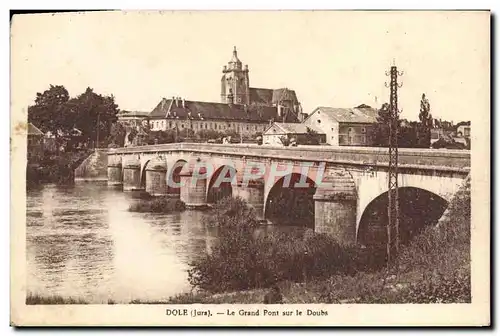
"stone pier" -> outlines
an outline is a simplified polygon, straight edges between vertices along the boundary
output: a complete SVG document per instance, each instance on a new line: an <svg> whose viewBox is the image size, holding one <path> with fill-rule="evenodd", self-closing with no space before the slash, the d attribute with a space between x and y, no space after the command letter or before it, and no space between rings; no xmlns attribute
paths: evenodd
<svg viewBox="0 0 500 336"><path fill-rule="evenodd" d="M141 164L139 159L134 158L130 158L123 164L123 191L132 191L141 190Z"/></svg>
<svg viewBox="0 0 500 336"><path fill-rule="evenodd" d="M202 176L206 176L207 170L205 167L196 165L196 163L186 163L179 174L181 186L180 191L180 200L184 202L187 207L194 208L202 208L207 206L206 198L207 182L207 178Z"/></svg>
<svg viewBox="0 0 500 336"><path fill-rule="evenodd" d="M123 182L122 179L122 166L121 162L109 162L107 166L107 170L108 178L107 182L108 186L121 186Z"/></svg>
<svg viewBox="0 0 500 336"><path fill-rule="evenodd" d="M331 176L327 176L323 181L322 185L318 187L314 196L315 204L315 232L321 233L325 233L333 237L340 243L346 245L355 244L356 240L356 227L352 224L356 222L357 200L355 185L351 176L345 172L334 172Z"/></svg>
<svg viewBox="0 0 500 336"><path fill-rule="evenodd" d="M264 221L264 197L265 193L264 188L264 180L262 179L260 180L251 180L245 185L241 182L239 182L233 186L233 197L240 197L247 202L247 204L255 209L258 220Z"/></svg>
<svg viewBox="0 0 500 336"><path fill-rule="evenodd" d="M163 196L167 195L167 185L166 181L167 171L167 164L159 159L155 159L148 163L145 170L146 176L146 183L145 190L149 195L154 196Z"/></svg>

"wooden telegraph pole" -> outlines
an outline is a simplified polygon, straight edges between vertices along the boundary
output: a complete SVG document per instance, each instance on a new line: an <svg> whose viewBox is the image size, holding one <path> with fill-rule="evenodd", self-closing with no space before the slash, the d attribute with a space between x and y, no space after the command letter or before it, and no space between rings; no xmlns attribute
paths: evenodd
<svg viewBox="0 0 500 336"><path fill-rule="evenodd" d="M402 88L402 84L398 83L398 76L402 76L404 72L399 72L394 63L390 70L386 75L391 77L390 84L385 86L390 88L390 106L389 129L389 160L388 183L388 212L387 235L387 259L388 265L392 260L395 254L397 254L399 249L399 222L400 218L399 207L398 180L398 132L399 124L398 95L398 88Z"/></svg>

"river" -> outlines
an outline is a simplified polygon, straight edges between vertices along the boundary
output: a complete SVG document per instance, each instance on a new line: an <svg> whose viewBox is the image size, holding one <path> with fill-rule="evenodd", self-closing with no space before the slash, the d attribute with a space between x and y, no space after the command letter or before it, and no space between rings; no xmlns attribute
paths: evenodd
<svg viewBox="0 0 500 336"><path fill-rule="evenodd" d="M81 299L91 303L127 303L133 300L150 301L166 300L171 296L190 290L187 272L190 262L205 252L215 238L213 231L204 227L201 220L203 211L187 210L181 213L163 214L129 213L128 208L133 200L130 194L105 186L88 183L67 187L46 185L36 190L29 190L27 194L27 291L44 297L56 295Z"/></svg>

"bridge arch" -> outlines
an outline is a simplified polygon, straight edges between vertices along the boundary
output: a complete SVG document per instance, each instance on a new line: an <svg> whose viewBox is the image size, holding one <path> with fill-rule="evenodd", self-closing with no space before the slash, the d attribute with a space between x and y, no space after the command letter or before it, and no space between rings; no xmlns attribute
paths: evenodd
<svg viewBox="0 0 500 336"><path fill-rule="evenodd" d="M184 158L174 159L168 166L167 177L167 195L171 197L180 198L180 184L181 180L180 177L180 173L187 162Z"/></svg>
<svg viewBox="0 0 500 336"><path fill-rule="evenodd" d="M145 189L146 187L146 170L148 165L153 159L154 158L150 158L148 159L147 159L143 165L142 165L140 173L140 185L141 189Z"/></svg>
<svg viewBox="0 0 500 336"><path fill-rule="evenodd" d="M448 205L448 201L435 193L425 189L413 187L400 187L398 190L399 195L400 215L400 241L403 245L407 243L426 226L436 224L444 212ZM388 192L384 192L372 200L363 211L358 226L356 239L359 244L369 247L376 248L385 248L387 237L386 225L388 221L388 216L387 212L388 204Z"/></svg>
<svg viewBox="0 0 500 336"><path fill-rule="evenodd" d="M285 225L301 226L314 229L315 217L314 195L316 191L316 184L309 176L298 173L291 173L280 178L269 188L265 197L264 218L269 220L276 224Z"/></svg>
<svg viewBox="0 0 500 336"><path fill-rule="evenodd" d="M212 204L216 203L221 199L227 197L231 197L233 194L233 187L236 182L236 178L237 170L233 165L229 164L223 164L218 167L213 173L208 181L207 192L207 203Z"/></svg>

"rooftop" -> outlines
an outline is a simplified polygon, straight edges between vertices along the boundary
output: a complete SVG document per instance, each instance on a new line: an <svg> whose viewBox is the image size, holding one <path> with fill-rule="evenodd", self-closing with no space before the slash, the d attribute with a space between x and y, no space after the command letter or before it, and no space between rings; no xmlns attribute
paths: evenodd
<svg viewBox="0 0 500 336"><path fill-rule="evenodd" d="M274 122L266 131L270 129L272 126L276 126L278 128L283 131L284 134L303 134L308 133L308 129L312 129L312 130L321 133L323 132L314 129L313 128L302 123L284 123Z"/></svg>
<svg viewBox="0 0 500 336"><path fill-rule="evenodd" d="M378 112L377 109L371 108L344 108L322 107L317 107L309 116L308 118L317 113L323 113L331 119L337 122L348 123L373 123L377 122L377 116Z"/></svg>
<svg viewBox="0 0 500 336"><path fill-rule="evenodd" d="M230 104L211 102L193 101L173 98L169 99L163 98L148 116L154 118L181 119L204 120L223 120L263 122L268 122L277 118L277 107L265 106Z"/></svg>
<svg viewBox="0 0 500 336"><path fill-rule="evenodd" d="M31 123L28 123L27 132L28 135L38 135L43 136L43 132L42 132L35 126Z"/></svg>

